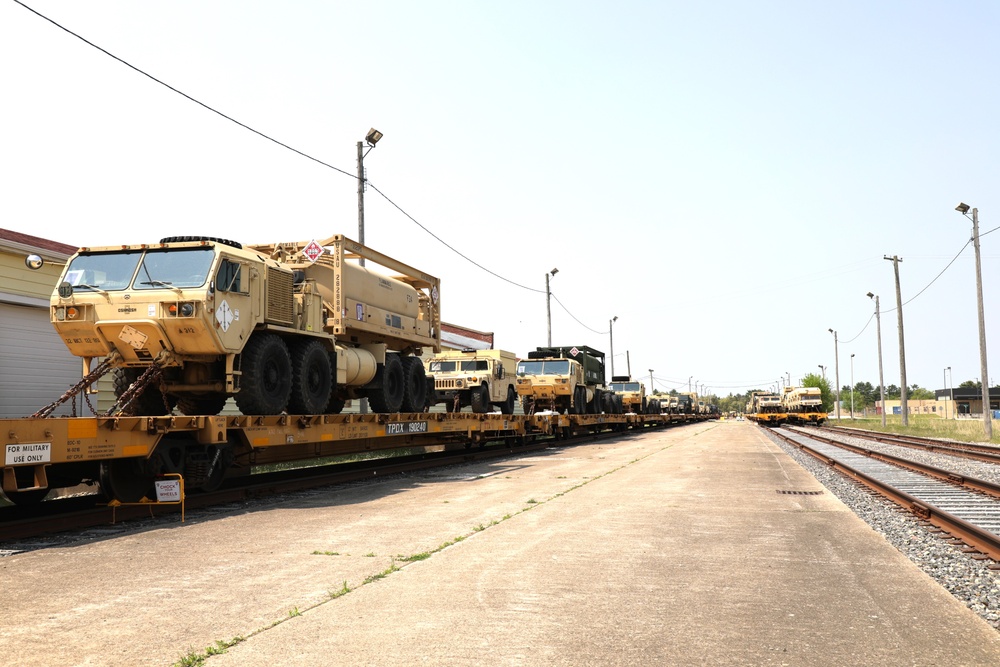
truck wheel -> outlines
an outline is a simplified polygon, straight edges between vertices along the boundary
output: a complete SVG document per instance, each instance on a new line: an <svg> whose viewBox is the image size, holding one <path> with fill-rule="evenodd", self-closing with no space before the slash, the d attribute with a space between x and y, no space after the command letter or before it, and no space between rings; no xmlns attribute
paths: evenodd
<svg viewBox="0 0 1000 667"><path fill-rule="evenodd" d="M479 387L471 391L470 400L473 413L485 413L489 411L490 407L490 397L488 385L484 384Z"/></svg>
<svg viewBox="0 0 1000 667"><path fill-rule="evenodd" d="M514 411L516 399L516 395L513 386L508 386L507 396L506 401L500 404L501 414L512 415Z"/></svg>
<svg viewBox="0 0 1000 667"><path fill-rule="evenodd" d="M291 350L292 377L290 398L288 403L290 412L309 415L322 414L326 409L330 401L332 388L332 374L328 352L318 340L311 340L295 344Z"/></svg>
<svg viewBox="0 0 1000 667"><path fill-rule="evenodd" d="M176 401L164 395L157 386L151 384L146 386L142 393L133 401L130 411L134 416L158 416L170 414ZM114 369L112 374L114 395L116 399L120 398L139 377L145 372L144 368L121 367Z"/></svg>
<svg viewBox="0 0 1000 667"><path fill-rule="evenodd" d="M423 364L418 357L406 356L401 359L404 381L404 393L401 408L401 412L421 412L425 408L427 385Z"/></svg>
<svg viewBox="0 0 1000 667"><path fill-rule="evenodd" d="M602 414L602 402L603 394L599 389L595 389L593 398L588 405L588 410L590 414Z"/></svg>
<svg viewBox="0 0 1000 667"><path fill-rule="evenodd" d="M394 413L399 412L403 401L404 387L403 367L398 354L386 354L385 364L379 366L375 376L367 393L372 410L377 413Z"/></svg>
<svg viewBox="0 0 1000 667"><path fill-rule="evenodd" d="M189 395L179 397L177 401L177 407L180 412L185 415L218 415L225 405L227 397L223 395Z"/></svg>
<svg viewBox="0 0 1000 667"><path fill-rule="evenodd" d="M578 386L575 390L573 410L575 414L585 414L586 410L586 387Z"/></svg>
<svg viewBox="0 0 1000 667"><path fill-rule="evenodd" d="M271 333L255 333L251 337L240 356L242 378L240 390L236 395L236 404L244 415L277 415L286 409L291 392L291 359L286 345L280 337Z"/></svg>

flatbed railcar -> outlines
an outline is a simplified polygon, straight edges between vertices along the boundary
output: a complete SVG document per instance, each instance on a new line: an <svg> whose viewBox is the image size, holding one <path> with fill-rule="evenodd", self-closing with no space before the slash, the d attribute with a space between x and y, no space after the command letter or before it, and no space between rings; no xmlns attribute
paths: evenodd
<svg viewBox="0 0 1000 667"><path fill-rule="evenodd" d="M564 437L582 433L684 424L707 419L708 415L561 414L543 413L528 416L493 413L398 413L386 414L151 416L39 417L0 419L0 428L5 435L2 486L4 495L17 504L41 501L50 490L75 486L83 482L98 483L107 498L132 503L151 496L154 479L166 474L182 474L187 490L213 490L226 478L250 474L253 466L407 447L433 446L466 447L509 438Z"/></svg>

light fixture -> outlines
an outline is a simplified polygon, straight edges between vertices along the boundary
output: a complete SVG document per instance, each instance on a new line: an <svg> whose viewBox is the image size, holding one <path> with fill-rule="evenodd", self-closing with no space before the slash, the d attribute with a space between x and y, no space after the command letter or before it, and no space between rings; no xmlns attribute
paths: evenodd
<svg viewBox="0 0 1000 667"><path fill-rule="evenodd" d="M366 141L369 145L374 147L377 142L383 137L383 134L377 130L372 127L366 135Z"/></svg>
<svg viewBox="0 0 1000 667"><path fill-rule="evenodd" d="M967 214L970 209L970 206L964 203L961 203L957 206L956 206L955 210L958 211L963 214Z"/></svg>
<svg viewBox="0 0 1000 667"><path fill-rule="evenodd" d="M553 268L550 272L550 275L555 276L559 271L557 268Z"/></svg>

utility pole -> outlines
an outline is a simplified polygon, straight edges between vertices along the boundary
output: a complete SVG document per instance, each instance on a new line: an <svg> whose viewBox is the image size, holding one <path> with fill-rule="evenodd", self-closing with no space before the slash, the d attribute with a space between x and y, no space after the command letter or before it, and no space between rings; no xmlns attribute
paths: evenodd
<svg viewBox="0 0 1000 667"><path fill-rule="evenodd" d="M546 299L547 317L547 330L548 334L547 339L549 348L552 346L551 327L551 302L550 279L550 275L553 276L558 273L558 269L555 268L545 274Z"/></svg>
<svg viewBox="0 0 1000 667"><path fill-rule="evenodd" d="M838 336L836 331L831 328L827 330L833 334L835 342L835 366L836 400L836 416L838 423L841 418L840 405L840 394L839 371L839 353Z"/></svg>
<svg viewBox="0 0 1000 667"><path fill-rule="evenodd" d="M650 377L650 395L652 395L653 391L653 369L649 369Z"/></svg>
<svg viewBox="0 0 1000 667"><path fill-rule="evenodd" d="M611 368L611 373L612 379L614 376L614 363L613 340L613 323L618 319L616 315L613 318L609 320L609 337Z"/></svg>
<svg viewBox="0 0 1000 667"><path fill-rule="evenodd" d="M899 341L900 368L901 386L901 402L902 426L908 426L908 410L907 395L908 391L907 386L905 362L904 335L903 318L900 283L898 263L904 260L896 255L890 257L885 255L884 260L892 261L894 266L895 284Z"/></svg>
<svg viewBox="0 0 1000 667"><path fill-rule="evenodd" d="M992 440L992 427L987 366L987 356L981 267L980 245L978 219L978 208L972 208L973 236L975 255L979 335L981 374L983 379L982 386L983 415L985 434L987 441Z"/></svg>
<svg viewBox="0 0 1000 667"><path fill-rule="evenodd" d="M875 312L877 327L878 349L879 376L880 386L881 412L881 417L882 427L886 426L885 396L883 372L881 337L880 320L879 297L870 292L866 295L875 300Z"/></svg>

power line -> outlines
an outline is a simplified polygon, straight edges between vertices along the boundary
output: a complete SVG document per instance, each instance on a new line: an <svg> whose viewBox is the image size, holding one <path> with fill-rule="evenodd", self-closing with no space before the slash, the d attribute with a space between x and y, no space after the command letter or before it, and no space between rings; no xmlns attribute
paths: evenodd
<svg viewBox="0 0 1000 667"><path fill-rule="evenodd" d="M356 180L358 176L328 163L280 141L206 104L148 73L69 29L18 0L13 1L55 26L131 69L209 111L218 115L263 138L330 169ZM377 192L405 216L436 240L453 252L482 270L502 280L520 288L537 293L544 293L544 290L529 287L508 279L476 262L446 242L420 223L386 195L368 181L367 185Z"/></svg>

